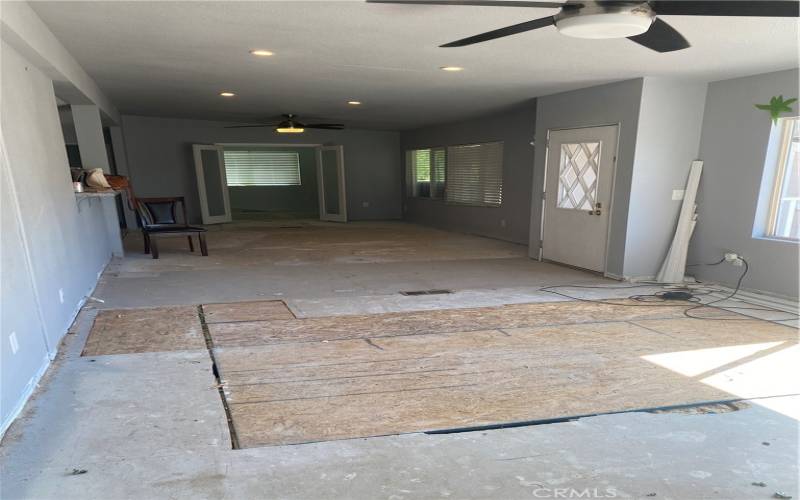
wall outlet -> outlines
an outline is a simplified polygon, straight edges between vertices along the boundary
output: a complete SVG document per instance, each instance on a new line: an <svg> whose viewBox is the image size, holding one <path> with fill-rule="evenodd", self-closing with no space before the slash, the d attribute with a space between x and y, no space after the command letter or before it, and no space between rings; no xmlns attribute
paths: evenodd
<svg viewBox="0 0 800 500"><path fill-rule="evenodd" d="M724 255L725 261L730 263L735 266L739 267L743 265L742 256L736 253L729 252Z"/></svg>
<svg viewBox="0 0 800 500"><path fill-rule="evenodd" d="M19 348L17 337L15 332L12 332L9 336L9 341L12 352L14 355L18 352Z"/></svg>
<svg viewBox="0 0 800 500"><path fill-rule="evenodd" d="M685 191L684 189L676 189L672 190L672 200L675 201L680 201L684 199Z"/></svg>
<svg viewBox="0 0 800 500"><path fill-rule="evenodd" d="M58 291L59 296L59 300L62 305L64 302L64 295L63 288L60 288Z"/></svg>
<svg viewBox="0 0 800 500"><path fill-rule="evenodd" d="M364 208L368 208L370 203L368 202L370 201L363 201L362 203L362 207Z"/></svg>

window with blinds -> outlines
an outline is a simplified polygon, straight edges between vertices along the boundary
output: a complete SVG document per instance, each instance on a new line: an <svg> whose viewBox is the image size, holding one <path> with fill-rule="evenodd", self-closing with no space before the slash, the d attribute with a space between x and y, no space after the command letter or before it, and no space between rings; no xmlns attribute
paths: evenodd
<svg viewBox="0 0 800 500"><path fill-rule="evenodd" d="M446 157L445 148L430 148L426 149L409 150L406 154L407 184L408 196L439 199L444 196L445 188L445 181Z"/></svg>
<svg viewBox="0 0 800 500"><path fill-rule="evenodd" d="M479 206L498 206L502 205L503 165L503 142L498 142L453 146L447 148L447 158L446 175L447 179L446 200L449 203Z"/></svg>
<svg viewBox="0 0 800 500"><path fill-rule="evenodd" d="M265 149L227 149L223 151L228 186L301 186L301 179L298 153L286 151L277 151Z"/></svg>

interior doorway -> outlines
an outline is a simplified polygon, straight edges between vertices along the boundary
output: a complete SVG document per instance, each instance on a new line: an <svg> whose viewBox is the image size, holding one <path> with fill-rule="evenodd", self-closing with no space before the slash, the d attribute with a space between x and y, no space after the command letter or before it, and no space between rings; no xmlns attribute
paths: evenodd
<svg viewBox="0 0 800 500"><path fill-rule="evenodd" d="M618 137L618 125L556 130L548 131L548 138L542 237L542 255L544 259L598 272L606 272L607 245Z"/></svg>
<svg viewBox="0 0 800 500"><path fill-rule="evenodd" d="M346 221L346 199L344 187L343 150L341 146L324 146L313 144L219 144L215 145L195 145L195 158L203 223L239 221L279 221L307 219Z"/></svg>

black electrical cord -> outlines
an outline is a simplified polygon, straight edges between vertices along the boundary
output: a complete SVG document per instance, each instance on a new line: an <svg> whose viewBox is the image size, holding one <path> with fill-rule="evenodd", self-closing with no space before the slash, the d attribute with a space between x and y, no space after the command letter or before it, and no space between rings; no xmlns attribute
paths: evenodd
<svg viewBox="0 0 800 500"><path fill-rule="evenodd" d="M738 258L743 262L744 268L742 273L739 277L733 291L725 297L706 303L702 303L688 308L684 311L684 315L689 318L698 319L710 319L727 321L738 320L745 320L755 318L744 314L745 318L705 318L690 314L691 311L701 309L705 307L723 311L731 309L757 311L776 312L785 312L778 309L767 307L726 306L719 306L713 305L733 298L739 293L743 281L749 270L749 263L740 256ZM791 317L766 320L773 322L797 320L800 316L794 313ZM707 265L716 265L716 263Z"/></svg>
<svg viewBox="0 0 800 500"><path fill-rule="evenodd" d="M647 287L651 288L659 285L646 284L641 285L619 286L608 287L604 286L572 285L553 285L540 288L539 290L557 295L573 300L591 303L597 303L601 304L631 307L675 307L679 304L655 303L657 304L628 303L612 302L608 300L590 299L574 296L553 290L556 288L570 288L593 289L626 289ZM640 298L646 295L633 295L625 298L630 299L634 297ZM643 302L643 300L638 300L638 302Z"/></svg>
<svg viewBox="0 0 800 500"><path fill-rule="evenodd" d="M638 285L616 286L568 285L555 285L543 287L538 290L561 296L572 300L609 305L633 307L675 307L679 305L673 300L665 298L665 294L676 291L674 289L666 289L652 294L638 295L632 295L626 298L637 303L612 302L607 300L591 299L573 296L568 294L553 290L557 288L606 289L627 289L660 286L655 284L642 284ZM786 312L774 308L762 307L728 306L722 307L714 305L732 298L739 293L743 281L749 270L749 263L739 256L744 265L743 271L737 280L734 290L724 297L707 303L702 303L699 297L723 292L721 290L709 288L700 293L696 293L689 287L683 288L694 296L685 300L696 304L685 309L683 313L687 318L706 320L721 320L730 321L755 319L751 316L739 315L744 317L728 318L717 317L711 318L706 318L690 314L690 311L701 309L706 307L721 311L730 312L729 309L775 312ZM791 317L767 320L772 322L796 320L799 316L795 314ZM720 260L712 263L691 264L691 266L704 265L711 266L718 265L726 261L724 257Z"/></svg>
<svg viewBox="0 0 800 500"><path fill-rule="evenodd" d="M706 307L710 307L718 310L723 308L715 307L713 305L732 298L740 291L741 285L749 270L749 263L743 258L740 256L738 257L744 265L743 271L739 277L733 291L728 295L722 298L706 303L702 303L684 310L684 316L695 319L709 319L695 316L689 314L690 311ZM729 318L732 319L740 319L738 318Z"/></svg>
<svg viewBox="0 0 800 500"><path fill-rule="evenodd" d="M718 261L711 263L701 263L687 264L687 266L685 267L704 266L715 266L721 264L727 260L724 256L723 258Z"/></svg>

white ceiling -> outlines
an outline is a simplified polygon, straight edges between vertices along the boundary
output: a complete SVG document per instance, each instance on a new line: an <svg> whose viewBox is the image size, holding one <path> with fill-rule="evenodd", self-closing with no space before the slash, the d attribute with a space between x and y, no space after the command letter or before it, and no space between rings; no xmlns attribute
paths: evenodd
<svg viewBox="0 0 800 500"><path fill-rule="evenodd" d="M624 39L591 41L565 37L552 27L464 48L437 48L441 43L555 13L554 9L506 7L436 6L368 4L360 1L293 1L253 2L33 2L32 7L123 113L243 121L252 121L282 113L311 115L362 127L400 129L460 119L518 103L540 95L641 76L663 76L710 81L794 67L798 64L798 19L685 17L663 17L693 43L689 50L660 55ZM247 52L254 48L272 49L276 56L256 59ZM462 73L448 73L437 69L446 64L466 67ZM228 100L217 95L220 90L233 90L238 96ZM346 105L349 99L364 101L358 109Z"/></svg>

